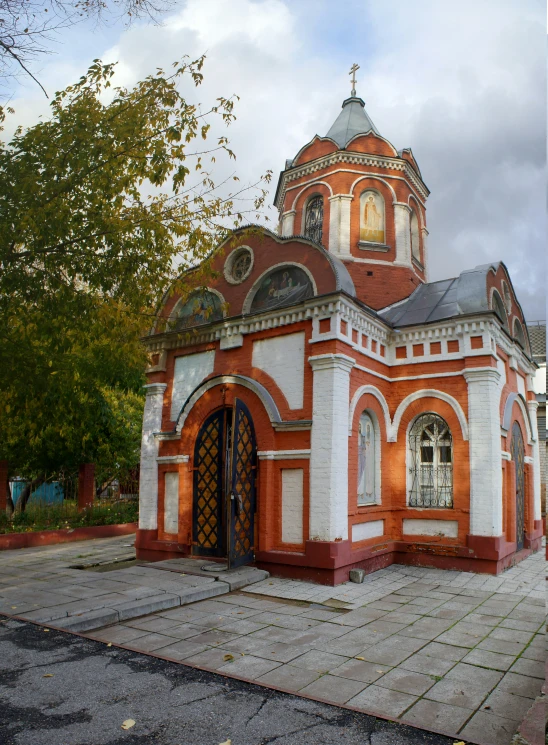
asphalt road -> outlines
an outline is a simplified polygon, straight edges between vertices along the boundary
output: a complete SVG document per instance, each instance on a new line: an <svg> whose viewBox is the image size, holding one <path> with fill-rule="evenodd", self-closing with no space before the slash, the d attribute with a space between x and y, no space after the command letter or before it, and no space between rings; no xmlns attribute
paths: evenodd
<svg viewBox="0 0 548 745"><path fill-rule="evenodd" d="M454 739L441 736L226 678L54 630L44 631L44 627L0 617L0 745L219 745L231 739L231 745L419 745L453 745ZM136 724L128 730L122 729L122 723L131 718Z"/></svg>

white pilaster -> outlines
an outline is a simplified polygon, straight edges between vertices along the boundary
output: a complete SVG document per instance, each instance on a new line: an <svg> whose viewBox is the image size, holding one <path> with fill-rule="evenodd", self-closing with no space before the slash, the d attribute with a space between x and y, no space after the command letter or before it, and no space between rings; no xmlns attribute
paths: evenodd
<svg viewBox="0 0 548 745"><path fill-rule="evenodd" d="M296 212L295 210L291 210L283 213L281 220L281 233L282 237L286 237L294 235L294 221Z"/></svg>
<svg viewBox="0 0 548 745"><path fill-rule="evenodd" d="M329 221L329 230L328 247L330 252L343 258L351 255L350 246L350 206L353 196L340 194L329 197L330 206Z"/></svg>
<svg viewBox="0 0 548 745"><path fill-rule="evenodd" d="M499 413L500 397L500 372L492 367L483 369L465 371L464 376L468 385L468 412L470 467L470 531L471 535L490 536L498 536L502 534L502 489L500 417Z"/></svg>
<svg viewBox="0 0 548 745"><path fill-rule="evenodd" d="M350 384L350 372L355 363L354 359L342 354L326 354L308 358L313 370L313 420L311 436L310 475L310 539L323 541L346 540L348 536L348 419Z"/></svg>
<svg viewBox="0 0 548 745"><path fill-rule="evenodd" d="M424 271L426 283L429 281L429 275L428 252L428 238L429 232L424 226L422 229L423 261Z"/></svg>
<svg viewBox="0 0 548 745"><path fill-rule="evenodd" d="M394 212L396 243L396 263L411 266L411 246L410 217L411 209L407 204L401 203L394 203Z"/></svg>
<svg viewBox="0 0 548 745"><path fill-rule="evenodd" d="M533 510L534 520L541 520L541 484L540 461L539 439L538 434L537 414L538 402L534 400L527 400L527 406L534 439L532 444L533 456Z"/></svg>
<svg viewBox="0 0 548 745"><path fill-rule="evenodd" d="M157 528L158 479L158 466L157 462L158 450L158 442L153 433L161 431L164 392L167 387L165 383L152 383L144 386L146 390L146 396L143 419L140 469L139 514L139 528L143 530L152 530Z"/></svg>

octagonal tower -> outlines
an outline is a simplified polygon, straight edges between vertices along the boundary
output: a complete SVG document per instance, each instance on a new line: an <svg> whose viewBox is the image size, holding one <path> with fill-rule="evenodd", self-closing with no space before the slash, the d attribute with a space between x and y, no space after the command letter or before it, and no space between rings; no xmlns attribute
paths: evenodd
<svg viewBox="0 0 548 745"><path fill-rule="evenodd" d="M380 309L408 297L418 285L427 281L427 236L425 203L429 193L411 149L398 150L380 134L365 110L365 102L353 94L343 102L341 112L325 136L316 136L288 161L279 178L275 201L280 214L279 231L282 236L303 235L322 245L344 262L354 282L358 299L374 309Z"/></svg>

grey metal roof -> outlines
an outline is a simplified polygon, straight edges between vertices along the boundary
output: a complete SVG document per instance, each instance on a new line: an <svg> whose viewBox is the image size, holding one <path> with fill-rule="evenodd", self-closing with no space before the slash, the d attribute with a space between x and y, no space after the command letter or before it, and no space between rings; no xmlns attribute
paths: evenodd
<svg viewBox="0 0 548 745"><path fill-rule="evenodd" d="M341 149L345 148L349 141L356 135L369 132L371 129L376 134L380 136L380 134L365 110L365 102L359 97L354 96L345 100L342 105L342 110L328 132L326 136L332 139L338 144Z"/></svg>
<svg viewBox="0 0 548 745"><path fill-rule="evenodd" d="M536 358L538 357L544 359L546 358L546 323L533 323L527 324L527 328L531 345L532 354Z"/></svg>
<svg viewBox="0 0 548 745"><path fill-rule="evenodd" d="M458 316L489 311L486 276L489 270L498 268L498 263L479 266L461 273L459 277L421 285L404 301L379 311L379 315L393 326L409 326L437 321Z"/></svg>

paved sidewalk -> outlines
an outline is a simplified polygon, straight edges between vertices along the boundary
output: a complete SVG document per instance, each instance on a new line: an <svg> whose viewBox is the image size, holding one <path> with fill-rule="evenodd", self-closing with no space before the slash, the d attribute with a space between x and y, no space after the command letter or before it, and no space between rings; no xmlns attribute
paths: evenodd
<svg viewBox="0 0 548 745"><path fill-rule="evenodd" d="M281 693L210 673L102 644L59 631L44 633L41 627L13 620L0 621L0 744L5 745L217 745L231 739L233 745L399 745L453 745L453 740L296 696ZM126 732L120 727L128 718L136 724Z"/></svg>
<svg viewBox="0 0 548 745"><path fill-rule="evenodd" d="M267 596L323 603L329 600L340 601L350 608L360 607L365 601L379 600L394 591L418 582L427 583L450 588L476 590L501 594L516 594L530 598L544 601L546 565L543 549L500 575L496 576L457 571L399 565L394 565L367 575L362 584L346 583L333 588L307 582L275 578L271 578L254 586L253 591Z"/></svg>
<svg viewBox="0 0 548 745"><path fill-rule="evenodd" d="M201 562L180 559L149 564L135 561L134 536L112 538L4 552L0 553L0 612L78 632L85 631L148 614L160 610L166 610L220 595L269 576L267 572L251 567L244 567L230 572L212 573L200 571ZM119 561L122 568L106 572L100 570L108 564L116 566ZM75 568L88 566L92 569Z"/></svg>
<svg viewBox="0 0 548 745"><path fill-rule="evenodd" d="M106 572L78 570L72 566L132 558L131 538L125 537L1 553L0 571L0 611L10 615L24 616L53 625L78 624L81 613L102 613L109 603L118 607L138 602L144 616L148 599L165 597L168 605L142 618L129 618L87 635L102 641L341 706L398 721L481 745L507 745L542 689L545 655L542 627L546 611L538 583L544 571L544 556L538 553L497 578L486 575L397 566L370 575L362 585L347 584L334 588L271 578L255 584L245 592L228 592L229 586L217 580L178 573L179 560ZM200 582L226 586L219 597L180 607L183 584Z"/></svg>

